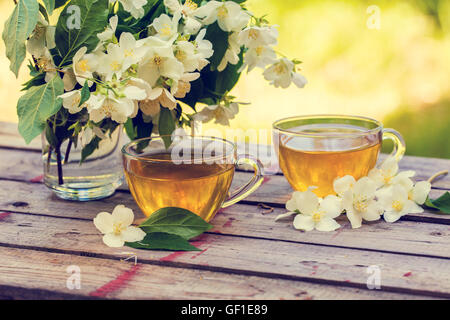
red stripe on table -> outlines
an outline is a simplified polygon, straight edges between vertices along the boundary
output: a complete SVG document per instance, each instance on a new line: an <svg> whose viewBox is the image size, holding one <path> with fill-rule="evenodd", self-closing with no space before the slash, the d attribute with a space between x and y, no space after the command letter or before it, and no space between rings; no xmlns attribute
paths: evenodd
<svg viewBox="0 0 450 320"><path fill-rule="evenodd" d="M0 212L0 220L2 220L8 217L11 213L6 212L2 212L1 214Z"/></svg>
<svg viewBox="0 0 450 320"><path fill-rule="evenodd" d="M270 181L272 179L268 176L264 176L264 178L262 182L262 184L264 184Z"/></svg>
<svg viewBox="0 0 450 320"><path fill-rule="evenodd" d="M203 246L203 245L211 243L211 240L207 234L203 234L197 237L196 236L196 240L192 241L192 245L196 246L197 248ZM186 254L191 253L188 251L177 251L159 259L159 261L169 262L173 261L179 257ZM201 251L196 253L192 256L191 255L191 259L193 259L204 253L208 248L206 248Z"/></svg>
<svg viewBox="0 0 450 320"><path fill-rule="evenodd" d="M142 265L141 264L133 265L131 269L124 272L118 276L113 280L104 285L96 290L89 293L89 296L98 297L106 297L107 295L117 291L118 290L125 287L131 279L135 277Z"/></svg>
<svg viewBox="0 0 450 320"><path fill-rule="evenodd" d="M224 223L222 227L231 227L233 222L235 219L236 218L231 217L227 220L228 221Z"/></svg>
<svg viewBox="0 0 450 320"><path fill-rule="evenodd" d="M39 183L43 182L44 177L43 173L42 175L35 177L31 179L30 178L30 182L35 183Z"/></svg>

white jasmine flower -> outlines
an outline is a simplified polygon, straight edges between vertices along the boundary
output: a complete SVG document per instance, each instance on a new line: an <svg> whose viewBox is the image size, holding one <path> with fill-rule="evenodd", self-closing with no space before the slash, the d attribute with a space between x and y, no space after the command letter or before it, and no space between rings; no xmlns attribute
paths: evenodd
<svg viewBox="0 0 450 320"><path fill-rule="evenodd" d="M77 80L72 67L68 67L68 68L63 69L64 73L63 80L64 86L64 90L67 92L72 91L75 87L77 83Z"/></svg>
<svg viewBox="0 0 450 320"><path fill-rule="evenodd" d="M292 197L286 204L287 211L296 212L300 212L300 214L296 215L293 223L295 228L301 230L310 231L315 229L321 231L333 231L341 227L334 219L340 215L342 211L340 200L338 197L330 195L323 199L318 198L311 190L314 188L308 188L308 190L304 192L297 191L293 193Z"/></svg>
<svg viewBox="0 0 450 320"><path fill-rule="evenodd" d="M145 13L144 9L143 7L147 4L147 0L119 0L119 1L123 6L124 10L130 13L135 19L139 19L143 17ZM116 0L110 0L110 4L116 2Z"/></svg>
<svg viewBox="0 0 450 320"><path fill-rule="evenodd" d="M248 65L248 72L252 71L256 67L265 69L268 65L273 63L276 61L277 57L276 53L272 47L266 46L259 46L259 47L248 49L244 56L244 63L238 72L242 72Z"/></svg>
<svg viewBox="0 0 450 320"><path fill-rule="evenodd" d="M414 171L405 171L398 173L399 169L397 160L393 157L389 157L381 164L380 168L374 168L368 173L368 177L374 181L378 187L385 186L389 186L396 182L406 178L414 177L412 176L416 175Z"/></svg>
<svg viewBox="0 0 450 320"><path fill-rule="evenodd" d="M189 34L197 34L201 27L202 27L202 23L197 20L194 15L195 11L198 7L196 3L191 0L186 0L182 5L179 0L164 0L164 5L168 8L170 13L175 16L175 14L179 14L183 17L185 26L184 27L184 33Z"/></svg>
<svg viewBox="0 0 450 320"><path fill-rule="evenodd" d="M92 53L86 55L87 47L81 47L73 57L73 70L77 80L79 84L83 86L86 81L88 81L89 88L94 83L89 79L93 78L93 74L98 66L99 62L98 56Z"/></svg>
<svg viewBox="0 0 450 320"><path fill-rule="evenodd" d="M96 126L92 126L92 127L88 125L83 128L79 136L82 147L84 147L88 144L96 137L98 137L103 140L108 138L105 134L102 130L102 129Z"/></svg>
<svg viewBox="0 0 450 320"><path fill-rule="evenodd" d="M277 45L278 31L274 26L264 26L260 27L256 26L248 27L240 32L238 38L239 45L243 45L248 48L255 48L262 47L273 46Z"/></svg>
<svg viewBox="0 0 450 320"><path fill-rule="evenodd" d="M56 75L57 77L56 67L54 63L53 58L50 52L47 48L44 48L44 51L42 51L42 55L38 56L35 56L36 60L37 60L37 64L41 70L45 72L45 81L48 82L52 80Z"/></svg>
<svg viewBox="0 0 450 320"><path fill-rule="evenodd" d="M385 187L377 191L377 195L381 197L387 193L391 193L393 185L399 185L403 187L406 191L408 195L408 199L414 201L416 204L421 205L425 202L431 190L431 183L427 181L422 181L415 183L408 177L403 177L400 179L398 179L398 175L392 179L393 181L392 185Z"/></svg>
<svg viewBox="0 0 450 320"><path fill-rule="evenodd" d="M129 117L131 117L136 114L137 110L137 103L134 101L136 97L141 97L145 96L145 93L140 95L131 94L128 92L131 96L122 98L123 97L118 98L110 92L108 96L101 95L97 94L92 94L86 103L90 118L93 122L97 123L101 121L106 118L110 118L114 121L121 123L125 123Z"/></svg>
<svg viewBox="0 0 450 320"><path fill-rule="evenodd" d="M196 54L196 50L195 46L191 42L185 41L178 41L174 48L175 54L175 58L183 64L185 72L192 72L199 69L201 56Z"/></svg>
<svg viewBox="0 0 450 320"><path fill-rule="evenodd" d="M168 15L164 14L161 15L153 21L152 25L157 32L157 36L163 40L167 40L172 39L175 35L175 39L178 35L178 27L179 21L181 17L181 12L176 12L172 19Z"/></svg>
<svg viewBox="0 0 450 320"><path fill-rule="evenodd" d="M165 88L159 87L154 88L148 96L146 100L140 102L139 106L142 111L145 115L153 117L159 113L162 106L171 110L175 109L177 105L177 101L171 93Z"/></svg>
<svg viewBox="0 0 450 320"><path fill-rule="evenodd" d="M408 193L403 186L397 184L390 187L388 192L382 193L379 197L379 201L382 207L385 211L384 214L384 218L386 222L394 222L398 220L403 216L409 213L420 213L425 211L413 201L408 198Z"/></svg>
<svg viewBox="0 0 450 320"><path fill-rule="evenodd" d="M39 57L45 55L46 48L47 50L53 49L56 45L54 37L55 37L55 33L56 27L50 26L46 20L39 14L38 21L33 32L32 33L27 42L27 49L29 53L36 57Z"/></svg>
<svg viewBox="0 0 450 320"><path fill-rule="evenodd" d="M347 217L351 223L352 228L359 228L362 224L362 220L371 221L379 220L382 212L382 209L379 203L375 200L376 185L372 180L367 177L363 177L356 182L353 186L343 193L342 200L342 206L346 211Z"/></svg>
<svg viewBox="0 0 450 320"><path fill-rule="evenodd" d="M226 68L228 64L236 65L239 61L240 60L239 55L241 51L241 47L238 42L238 33L233 33L229 35L228 42L228 48L221 62L217 68L218 71L221 72Z"/></svg>
<svg viewBox="0 0 450 320"><path fill-rule="evenodd" d="M267 80L276 87L288 88L291 84L293 82L297 87L302 88L307 84L307 80L301 75L295 72L295 64L290 60L286 58L281 58L266 69L263 74L266 80Z"/></svg>
<svg viewBox="0 0 450 320"><path fill-rule="evenodd" d="M212 43L208 40L204 40L204 38L206 34L206 29L202 29L198 34L194 42L194 46L196 47L196 52L200 55L199 62L199 70L202 70L205 66L209 64L208 58L209 59L212 55L213 57L214 52Z"/></svg>
<svg viewBox="0 0 450 320"><path fill-rule="evenodd" d="M194 115L194 119L197 121L200 121L204 123L208 122L214 119L216 124L220 124L225 126L229 126L230 122L229 121L235 118L235 116L239 111L239 104L235 102L234 103L211 105L205 106L201 111Z"/></svg>
<svg viewBox="0 0 450 320"><path fill-rule="evenodd" d="M103 234L103 242L110 247L122 247L127 242L134 242L143 240L146 234L143 230L137 227L131 226L134 220L134 215L132 210L122 205L117 205L112 213L102 212L97 215L93 222L97 229Z"/></svg>
<svg viewBox="0 0 450 320"><path fill-rule="evenodd" d="M67 109L70 114L75 114L79 112L86 106L85 104L81 105L80 106L81 98L81 91L79 90L75 90L63 94L57 97L63 99L63 107Z"/></svg>
<svg viewBox="0 0 450 320"><path fill-rule="evenodd" d="M190 82L197 80L200 76L200 74L198 73L185 73L180 79L177 84L172 87L174 97L177 98L181 99L185 97L190 91L191 90L191 86Z"/></svg>
<svg viewBox="0 0 450 320"><path fill-rule="evenodd" d="M138 69L138 77L148 82L153 88L161 76L167 78L174 80L179 80L184 71L184 67L182 63L177 60L174 55L171 43L167 42L155 37L150 37L145 40L144 46L147 48L147 53L141 62Z"/></svg>
<svg viewBox="0 0 450 320"><path fill-rule="evenodd" d="M111 17L109 21L109 24L103 32L98 34L97 36L102 42L111 41L113 38L114 40L116 30L118 25L118 16L116 15L112 17Z"/></svg>
<svg viewBox="0 0 450 320"><path fill-rule="evenodd" d="M228 32L235 31L239 31L243 29L248 23L250 19L250 15L246 11L242 9L240 5L235 2L231 1L220 2L218 1L210 1L198 8L195 13L195 16L202 19L203 24L208 25L212 24L217 21L220 28L224 31Z"/></svg>
<svg viewBox="0 0 450 320"><path fill-rule="evenodd" d="M107 47L107 54L103 55L99 60L103 61L99 65L97 71L105 77L106 81L110 81L115 74L118 79L121 79L122 74L128 70L133 65L141 61L146 53L147 49L142 46L142 42L137 42L133 35L125 32L126 33L122 33L118 44L110 43Z"/></svg>

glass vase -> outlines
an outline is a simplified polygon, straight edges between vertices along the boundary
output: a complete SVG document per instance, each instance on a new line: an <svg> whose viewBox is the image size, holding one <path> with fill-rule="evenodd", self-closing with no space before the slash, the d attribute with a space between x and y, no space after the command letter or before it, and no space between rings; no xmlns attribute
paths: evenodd
<svg viewBox="0 0 450 320"><path fill-rule="evenodd" d="M121 159L121 148L123 144L123 138L122 127L118 127L112 134L111 137L101 140L97 149L81 163L82 153L82 141L78 140L76 144L68 141L64 142L59 149L59 152L50 146L44 134L42 134L43 157L44 171L44 183L49 188L60 198L68 200L81 201L88 201L101 199L110 196L121 186L124 181L124 177Z"/></svg>

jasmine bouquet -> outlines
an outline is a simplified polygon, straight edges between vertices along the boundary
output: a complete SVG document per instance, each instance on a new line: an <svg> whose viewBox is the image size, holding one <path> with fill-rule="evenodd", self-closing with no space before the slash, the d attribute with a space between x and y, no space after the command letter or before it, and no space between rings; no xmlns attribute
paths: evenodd
<svg viewBox="0 0 450 320"><path fill-rule="evenodd" d="M299 87L306 85L306 79L296 71L300 61L279 56L274 49L278 35L276 27L269 24L265 17L257 17L245 8L245 1L156 0L64 0L17 0L13 13L6 22L3 37L12 71L17 75L29 52L28 68L31 78L24 86L25 94L18 100L19 131L28 143L43 132L53 152L60 156L62 143L69 141L68 149L80 139L83 145L82 162L96 150L103 139L107 139L122 124L131 139L147 137L153 134L170 135L179 127L192 126L194 121L213 121L226 125L239 112L239 105L229 93L238 81L242 72L261 68L266 79L276 87L288 88L292 82Z"/></svg>

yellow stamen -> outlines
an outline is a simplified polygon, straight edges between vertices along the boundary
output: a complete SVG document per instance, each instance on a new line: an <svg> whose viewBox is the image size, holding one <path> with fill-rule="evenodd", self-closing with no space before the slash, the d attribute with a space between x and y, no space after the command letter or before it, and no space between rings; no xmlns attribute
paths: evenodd
<svg viewBox="0 0 450 320"><path fill-rule="evenodd" d="M156 66L160 66L162 63L162 58L158 56L155 56L153 59L153 61Z"/></svg>
<svg viewBox="0 0 450 320"><path fill-rule="evenodd" d="M255 40L258 38L259 32L256 30L252 29L249 31L248 38Z"/></svg>
<svg viewBox="0 0 450 320"><path fill-rule="evenodd" d="M224 5L222 6L218 9L218 17L222 18L222 19L227 17L228 15L228 11Z"/></svg>
<svg viewBox="0 0 450 320"><path fill-rule="evenodd" d="M355 199L354 203L354 207L357 211L361 212L365 212L367 210L369 203L368 199L365 197L361 197L357 199Z"/></svg>
<svg viewBox="0 0 450 320"><path fill-rule="evenodd" d="M322 216L322 214L318 212L314 213L312 217L313 221L317 223L318 222L321 220Z"/></svg>
<svg viewBox="0 0 450 320"><path fill-rule="evenodd" d="M134 54L134 50L126 50L124 51L125 57L132 57Z"/></svg>
<svg viewBox="0 0 450 320"><path fill-rule="evenodd" d="M194 9L195 11L198 7L198 5L194 2L191 0L186 0L184 4L184 8L185 7L193 11Z"/></svg>
<svg viewBox="0 0 450 320"><path fill-rule="evenodd" d="M80 60L77 65L78 65L78 68L83 72L90 71L90 68L87 60L85 58L84 60Z"/></svg>
<svg viewBox="0 0 450 320"><path fill-rule="evenodd" d="M404 207L404 203L400 201L397 200L392 203L392 208L396 210L397 211L401 211Z"/></svg>
<svg viewBox="0 0 450 320"><path fill-rule="evenodd" d="M113 226L113 233L116 235L120 235L122 231L122 223L114 223Z"/></svg>
<svg viewBox="0 0 450 320"><path fill-rule="evenodd" d="M164 25L163 23L163 28L160 30L162 34L166 36L170 36L172 34L172 30L170 25L165 23Z"/></svg>

